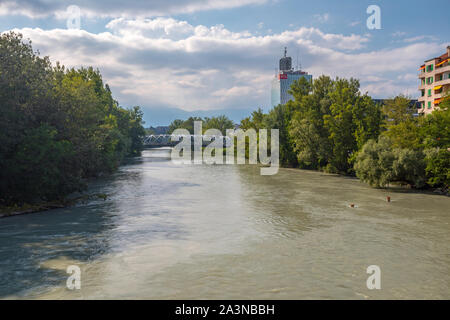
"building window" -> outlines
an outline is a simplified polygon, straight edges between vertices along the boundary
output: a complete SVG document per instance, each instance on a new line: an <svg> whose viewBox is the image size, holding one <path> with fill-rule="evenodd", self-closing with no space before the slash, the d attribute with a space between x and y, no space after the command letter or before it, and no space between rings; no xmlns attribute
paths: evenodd
<svg viewBox="0 0 450 320"><path fill-rule="evenodd" d="M427 72L429 72L433 71L433 64L429 65L427 67Z"/></svg>
<svg viewBox="0 0 450 320"><path fill-rule="evenodd" d="M428 97L432 96L431 95L431 89L428 89Z"/></svg>
<svg viewBox="0 0 450 320"><path fill-rule="evenodd" d="M431 102L429 100L428 105L428 109L431 109Z"/></svg>

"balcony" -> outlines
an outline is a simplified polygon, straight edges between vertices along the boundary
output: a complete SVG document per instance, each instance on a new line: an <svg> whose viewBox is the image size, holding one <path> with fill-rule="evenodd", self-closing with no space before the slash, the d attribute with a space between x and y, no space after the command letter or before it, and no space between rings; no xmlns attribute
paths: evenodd
<svg viewBox="0 0 450 320"><path fill-rule="evenodd" d="M450 65L450 58L446 58L448 59L444 59L439 63L437 63L435 67L438 68L439 68L443 66Z"/></svg>
<svg viewBox="0 0 450 320"><path fill-rule="evenodd" d="M437 81L433 84L436 86L439 85L445 85L450 84L450 78L445 78L445 79Z"/></svg>
<svg viewBox="0 0 450 320"><path fill-rule="evenodd" d="M434 93L434 99L437 99L442 98L442 92L438 93Z"/></svg>
<svg viewBox="0 0 450 320"><path fill-rule="evenodd" d="M441 66L436 68L436 70L435 68L436 74L440 74L444 72L450 71L450 65L446 64L445 64Z"/></svg>

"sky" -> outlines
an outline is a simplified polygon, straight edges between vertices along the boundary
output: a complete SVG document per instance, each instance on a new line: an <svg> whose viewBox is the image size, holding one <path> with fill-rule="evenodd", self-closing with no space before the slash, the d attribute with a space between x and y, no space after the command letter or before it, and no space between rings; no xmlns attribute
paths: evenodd
<svg viewBox="0 0 450 320"><path fill-rule="evenodd" d="M443 54L450 43L449 22L450 1L446 0L430 7L424 1L408 0L178 0L127 0L69 0L0 0L0 32L16 31L31 39L34 49L68 67L93 66L101 71L105 82L109 84L115 98L124 107L141 106L147 126L168 125L173 119L194 116L213 116L223 114L238 122L259 107L266 111L270 110L270 84L285 46L295 65L299 65L315 78L323 74L333 77L353 77L360 80L362 92L377 98L388 98L400 94L418 98L418 67L426 60ZM368 29L366 21L373 13L367 14L369 5L378 5L381 13L381 29ZM80 13L79 30L73 14L69 6L77 6Z"/></svg>

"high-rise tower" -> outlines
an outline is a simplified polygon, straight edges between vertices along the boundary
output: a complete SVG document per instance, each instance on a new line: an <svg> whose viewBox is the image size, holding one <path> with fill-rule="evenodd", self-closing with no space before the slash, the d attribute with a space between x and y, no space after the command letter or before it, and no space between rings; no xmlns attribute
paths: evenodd
<svg viewBox="0 0 450 320"><path fill-rule="evenodd" d="M310 75L306 72L299 70L294 70L292 67L292 58L287 56L287 49L285 46L284 51L284 57L281 58L279 62L279 69L275 77L272 81L271 102L272 107L276 106L279 104L286 104L288 101L294 99L288 92L293 82L303 77L307 79L308 81L312 81L312 75Z"/></svg>
<svg viewBox="0 0 450 320"><path fill-rule="evenodd" d="M282 71L292 71L292 61L291 57L287 57L287 47L285 47L284 52L284 57L280 59L279 64L279 70Z"/></svg>

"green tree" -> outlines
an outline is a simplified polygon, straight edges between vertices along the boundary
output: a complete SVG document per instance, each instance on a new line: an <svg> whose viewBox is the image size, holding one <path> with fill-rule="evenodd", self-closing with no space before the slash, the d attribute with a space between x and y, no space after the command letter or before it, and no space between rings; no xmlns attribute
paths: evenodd
<svg viewBox="0 0 450 320"><path fill-rule="evenodd" d="M114 171L125 156L138 154L142 148L142 138L145 133L142 124L142 111L137 107L128 110L120 107L117 101L113 99L109 86L104 84L100 72L92 68L68 69L58 63L53 69L48 57L42 58L33 51L30 42L24 41L21 35L12 32L0 35L0 127L0 204L14 204L33 201L61 199L72 192L81 190L87 178Z"/></svg>
<svg viewBox="0 0 450 320"><path fill-rule="evenodd" d="M180 119L177 119L173 121L172 122L169 126L168 130L168 134L172 134L174 130L175 130L179 128L183 128L182 127L184 121Z"/></svg>
<svg viewBox="0 0 450 320"><path fill-rule="evenodd" d="M312 83L312 92L308 95L308 81L301 87L297 84L291 88L291 93L297 98L292 104L291 110L294 110L289 131L291 140L295 146L294 149L297 153L300 166L308 168L321 169L332 172L353 173L353 164L358 150L370 139L376 139L380 133L381 111L369 96L361 94L359 90L359 81L355 79L338 79L334 80L326 76L321 76Z"/></svg>
<svg viewBox="0 0 450 320"><path fill-rule="evenodd" d="M288 111L288 106L280 104L269 111L269 113L264 117L264 121L267 130L275 129L279 129L279 149L280 163L283 165L292 167L297 165L297 158L293 148L293 144L291 138L289 134L289 127L290 119Z"/></svg>
<svg viewBox="0 0 450 320"><path fill-rule="evenodd" d="M414 110L411 107L411 99L403 95L399 95L394 98L385 100L382 109L383 113L385 116L385 122L384 126L387 128L392 125L397 125L404 122L411 120L413 117Z"/></svg>
<svg viewBox="0 0 450 320"><path fill-rule="evenodd" d="M384 187L394 180L393 164L395 157L391 147L391 143L388 137L380 137L378 142L372 139L367 142L359 153L358 153L354 167L356 175L361 181L365 182L374 187Z"/></svg>
<svg viewBox="0 0 450 320"><path fill-rule="evenodd" d="M225 137L226 133L226 129L233 129L234 127L234 123L228 118L224 115L220 115L222 116L208 118L207 116L204 120L203 127L203 132L204 132L209 129L218 129Z"/></svg>

